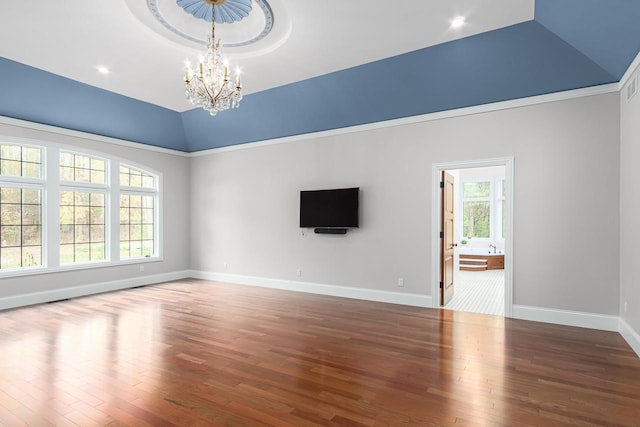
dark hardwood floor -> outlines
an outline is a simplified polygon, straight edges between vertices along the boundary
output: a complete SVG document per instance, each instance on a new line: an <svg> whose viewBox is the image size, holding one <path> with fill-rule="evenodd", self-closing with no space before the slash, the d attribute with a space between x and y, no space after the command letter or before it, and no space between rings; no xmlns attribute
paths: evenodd
<svg viewBox="0 0 640 427"><path fill-rule="evenodd" d="M475 425L481 426L640 425L640 361L619 334L465 313L427 309L193 280L187 280L0 312L0 426L99 426L106 425L167 426L388 426Z"/></svg>

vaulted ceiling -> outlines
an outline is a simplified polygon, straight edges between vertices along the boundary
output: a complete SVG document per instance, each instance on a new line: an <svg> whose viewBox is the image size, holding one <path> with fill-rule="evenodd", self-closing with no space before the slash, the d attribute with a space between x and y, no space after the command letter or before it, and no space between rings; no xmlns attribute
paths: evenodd
<svg viewBox="0 0 640 427"><path fill-rule="evenodd" d="M268 0L275 20L271 34L252 48L228 49L232 60L243 65L245 96L239 108L213 116L186 103L182 82L182 63L202 49L195 43L181 42L151 21L135 0L96 3L77 0L50 2L24 0L0 7L0 115L189 152L461 108L618 82L640 51L640 2L631 0L408 0L394 3L359 0L343 2L337 0L301 1ZM175 5L173 0L147 0L147 4L170 11ZM467 24L456 30L449 27L452 18L465 15ZM108 65L112 72L104 76L95 71L96 65Z"/></svg>

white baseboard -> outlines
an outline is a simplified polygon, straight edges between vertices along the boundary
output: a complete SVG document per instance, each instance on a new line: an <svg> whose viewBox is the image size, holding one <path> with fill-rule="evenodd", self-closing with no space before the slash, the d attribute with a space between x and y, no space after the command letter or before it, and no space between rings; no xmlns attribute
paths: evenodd
<svg viewBox="0 0 640 427"><path fill-rule="evenodd" d="M624 319L620 318L619 321L619 332L626 341L640 358L640 336Z"/></svg>
<svg viewBox="0 0 640 427"><path fill-rule="evenodd" d="M97 283L72 287L64 288L0 298L0 310L8 309L77 297L119 290L174 280L178 280L190 277L188 271L178 271L169 273L137 277L114 281Z"/></svg>
<svg viewBox="0 0 640 427"><path fill-rule="evenodd" d="M250 285L285 290L365 300L421 307L432 307L432 299L430 295L411 294L332 285L257 277L210 272L198 271L188 271L190 277L201 279L245 285Z"/></svg>
<svg viewBox="0 0 640 427"><path fill-rule="evenodd" d="M432 297L428 295L411 294L295 281L284 280L192 270L186 270L162 274L146 276L32 293L0 298L0 310L8 309L42 303L119 290L169 281L190 278L218 281L243 285L249 285L301 292L349 298L397 304L421 307L432 307ZM635 352L640 356L640 335L621 318L617 316L517 305L513 305L513 318L609 331L619 332Z"/></svg>
<svg viewBox="0 0 640 427"><path fill-rule="evenodd" d="M571 326L581 327L600 330L613 331L617 332L619 324L619 317L617 316L564 310L552 309L520 305L513 305L512 310L512 317L518 319L527 320Z"/></svg>

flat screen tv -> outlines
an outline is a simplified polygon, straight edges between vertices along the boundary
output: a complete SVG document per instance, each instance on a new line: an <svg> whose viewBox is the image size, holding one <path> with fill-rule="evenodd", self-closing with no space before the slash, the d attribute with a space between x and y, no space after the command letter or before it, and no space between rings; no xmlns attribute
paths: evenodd
<svg viewBox="0 0 640 427"><path fill-rule="evenodd" d="M359 188L346 188L340 189L305 191L300 191L300 228L350 228L359 226Z"/></svg>

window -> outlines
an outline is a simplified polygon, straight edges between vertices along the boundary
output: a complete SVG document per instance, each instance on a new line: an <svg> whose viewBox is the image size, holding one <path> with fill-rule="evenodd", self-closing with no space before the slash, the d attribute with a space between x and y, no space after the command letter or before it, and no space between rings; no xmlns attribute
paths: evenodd
<svg viewBox="0 0 640 427"><path fill-rule="evenodd" d="M483 181L481 182L467 182L463 183L462 195L463 199L463 236L469 238L490 238L490 209L491 201L490 197L491 185L490 181Z"/></svg>
<svg viewBox="0 0 640 427"><path fill-rule="evenodd" d="M467 181L462 183L462 237L467 238L504 239L505 221L505 217L503 214L506 204L506 191L504 178L494 179L494 178L476 181Z"/></svg>
<svg viewBox="0 0 640 427"><path fill-rule="evenodd" d="M0 277L79 268L96 263L140 262L143 258L159 257L159 176L138 167L121 164L119 159L87 153L67 150L54 144L48 144L46 148L37 145L0 141Z"/></svg>
<svg viewBox="0 0 640 427"><path fill-rule="evenodd" d="M105 202L107 197L106 174L105 168L107 163L104 159L60 150L60 181L61 189L59 197L60 211L59 219L60 231L60 265L105 260L106 249L105 220Z"/></svg>
<svg viewBox="0 0 640 427"><path fill-rule="evenodd" d="M62 191L60 195L60 265L72 263L105 260L105 194L98 192L72 191Z"/></svg>
<svg viewBox="0 0 640 427"><path fill-rule="evenodd" d="M156 179L152 174L128 166L120 165L120 184L121 188L120 203L120 259L153 256L156 252L156 210L157 200Z"/></svg>
<svg viewBox="0 0 640 427"><path fill-rule="evenodd" d="M42 266L42 194L44 183L42 179L42 149L35 147L0 143L0 270L39 266Z"/></svg>

